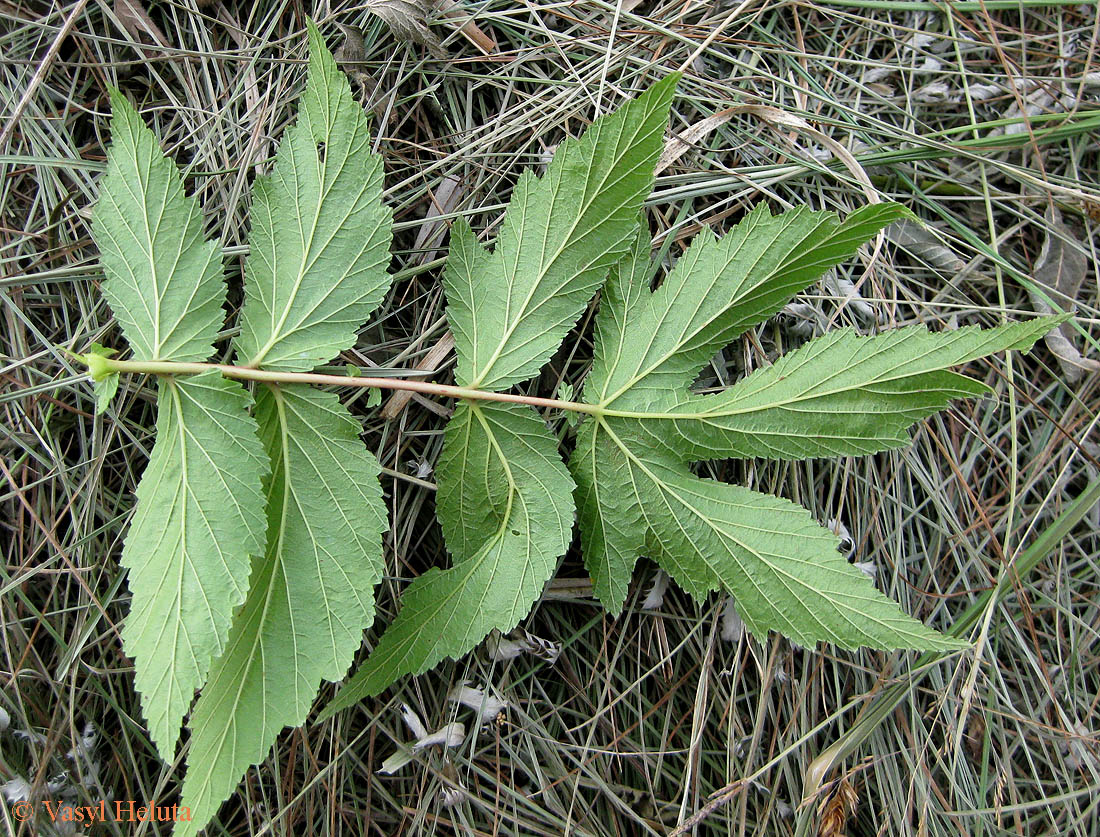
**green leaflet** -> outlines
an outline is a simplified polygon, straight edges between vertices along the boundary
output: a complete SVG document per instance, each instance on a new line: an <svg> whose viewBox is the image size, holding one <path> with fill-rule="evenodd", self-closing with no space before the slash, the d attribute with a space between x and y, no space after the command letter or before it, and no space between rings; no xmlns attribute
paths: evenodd
<svg viewBox="0 0 1100 837"><path fill-rule="evenodd" d="M590 563L599 546L585 530L592 530L595 515L602 536L611 540L621 563L602 567L605 589L624 589L635 561L643 553L651 556L697 600L719 587L733 594L745 625L760 638L773 629L806 646L825 640L849 649L859 646L945 650L966 647L966 643L944 637L905 614L837 551L837 536L815 522L806 510L786 500L693 476L686 466L654 451L647 443L598 421L584 427L585 440L571 464L587 500L592 486L598 486L595 499L605 505L595 508L591 501L580 509L585 560ZM616 527L614 534L606 536L608 524ZM589 566L595 582L597 568Z"/></svg>
<svg viewBox="0 0 1100 837"><path fill-rule="evenodd" d="M379 692L405 674L419 674L447 657L458 657L476 645L494 628L508 632L529 612L568 546L573 526L572 481L559 455L556 439L549 433L543 420L531 409L520 405L463 403L450 420L436 473L438 482L437 512L452 559L451 569L431 569L412 582L403 594L401 611L383 635L370 657L322 714L322 718Z"/></svg>
<svg viewBox="0 0 1100 837"><path fill-rule="evenodd" d="M156 444L137 490L137 503L120 561L128 569L132 603L122 633L125 651L135 661L135 680L151 735L164 761L171 762L183 717L211 665L224 648L235 608L246 598L251 556L262 552L265 529L261 481L270 467L256 435L256 422L247 414L252 399L240 385L212 372L188 378L163 378L160 384Z"/></svg>
<svg viewBox="0 0 1100 837"><path fill-rule="evenodd" d="M364 108L353 98L346 79L327 50L315 24L308 23L310 53L308 82L302 95L298 120L281 141L272 173L256 181L251 216L250 253L245 266L246 296L235 346L240 363L271 370L308 371L353 344L356 331L381 302L391 282L387 273L393 213L382 205L382 159L369 151L370 138Z"/></svg>
<svg viewBox="0 0 1100 837"><path fill-rule="evenodd" d="M131 612L123 631L124 647L135 662L135 680L151 735L163 759L171 761L183 717L214 658L223 649L234 609L245 598L250 556L262 548L264 523L260 481L267 470L248 410L251 400L241 387L213 374L163 382L158 402L157 443L137 491L138 502L122 556L132 594ZM224 294L218 242L203 240L201 214L195 201L186 197L176 166L162 155L157 140L122 94L112 89L112 142L92 221L93 236L100 249L105 277L103 290L137 360L201 361L208 357L223 320ZM95 375L96 411L104 411L118 386L118 374ZM92 346L90 367L114 351Z"/></svg>
<svg viewBox="0 0 1100 837"><path fill-rule="evenodd" d="M213 341L222 325L225 292L218 241L203 241L201 213L194 199L186 197L177 167L162 154L156 138L120 91L111 89L111 143L108 153L107 172L99 183L100 195L92 214L92 234L100 250L105 277L102 289L137 360L203 361L211 354Z"/></svg>
<svg viewBox="0 0 1100 837"><path fill-rule="evenodd" d="M830 332L747 377L738 384L714 396L682 395L653 416L668 419L659 430L650 422L639 422L654 430L685 459L728 457L755 457L786 459L868 454L909 444L908 427L948 406L950 400L989 393L987 386L964 376L943 370L1007 349L1027 349L1051 328L1051 318L1041 318L984 330L974 326L934 334L919 326L908 326L865 338L846 328Z"/></svg>
<svg viewBox="0 0 1100 837"><path fill-rule="evenodd" d="M192 735L181 804L191 807L193 822L176 824L176 836L197 834L237 785L248 766L263 759L283 726L302 724L322 681L342 679L374 615L373 590L383 571L381 535L388 526L378 478L379 464L359 440L360 428L334 394L291 385L277 390L260 389L255 411L272 472L266 483L268 530L266 555L255 562L248 598L235 619L227 649L215 664L190 720Z"/></svg>
<svg viewBox="0 0 1100 837"><path fill-rule="evenodd" d="M598 340L593 368L585 384L585 402L623 411L642 404L647 414L677 398L714 353L752 327L778 312L789 299L857 250L859 246L888 224L910 215L899 204L879 204L863 207L840 222L832 212L817 212L801 207L773 217L763 203L752 211L721 240L706 230L697 236L658 289L651 294L644 286L649 246L636 225L631 260L614 275L605 293L622 302L603 304L597 324Z"/></svg>
<svg viewBox="0 0 1100 837"><path fill-rule="evenodd" d="M119 374L112 374L99 381L95 381L93 385L93 391L96 399L95 414L99 415L105 413L114 397L117 392L119 384Z"/></svg>
<svg viewBox="0 0 1100 837"><path fill-rule="evenodd" d="M450 320L458 356L456 379L459 384L499 392L534 375L559 345L613 265L625 251L643 201L651 190L677 74L671 74L613 113L596 120L580 139L562 142L542 179L524 171L514 190L493 252L484 249L462 218L452 226L450 252L444 278Z"/></svg>
<svg viewBox="0 0 1100 837"><path fill-rule="evenodd" d="M778 310L788 298L902 212L897 207L878 205L852 214L846 221L800 209L774 216L759 207L725 238L696 240L656 291L647 289L649 243L642 232L607 285L596 324L596 358L584 392L586 401L605 408L582 426L570 465L576 481L582 548L600 600L615 613L621 610L634 563L641 554L651 555L696 598L720 586L735 596L743 621L758 636L775 629L804 644L827 640L847 649L859 646L945 650L961 646L906 616L836 552L836 537L812 521L808 512L786 501L693 476L687 467L692 461L727 456L823 456L835 453L866 453L903 445L905 428L959 397L982 393L984 385L943 369L1008 348L1027 348L1050 327L1050 320L936 334L911 328L863 339L843 330L822 337L718 395L692 395L687 386L717 349Z"/></svg>

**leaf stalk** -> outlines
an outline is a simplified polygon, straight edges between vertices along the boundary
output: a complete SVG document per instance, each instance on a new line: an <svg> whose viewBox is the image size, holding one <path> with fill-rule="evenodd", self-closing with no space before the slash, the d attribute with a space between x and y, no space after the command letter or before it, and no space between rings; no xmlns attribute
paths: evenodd
<svg viewBox="0 0 1100 837"><path fill-rule="evenodd" d="M304 384L401 390L438 397L522 404L537 408L558 409L601 416L606 410L597 405L511 393L497 392L417 380L407 380L391 377L376 377L265 370L233 365L193 362L118 360L97 354L90 354L82 357L93 377L99 378L112 373L146 374L163 376L194 375L217 369L224 377L238 380L255 381L270 384Z"/></svg>

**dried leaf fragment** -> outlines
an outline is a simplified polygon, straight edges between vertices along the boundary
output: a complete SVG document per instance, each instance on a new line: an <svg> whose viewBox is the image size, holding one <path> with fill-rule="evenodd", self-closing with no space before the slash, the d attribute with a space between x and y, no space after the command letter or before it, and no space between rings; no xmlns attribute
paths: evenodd
<svg viewBox="0 0 1100 837"><path fill-rule="evenodd" d="M415 366L416 370L435 371L450 356L454 348L454 335L447 331ZM397 417L413 397L413 393L409 391L395 391L381 411L382 418L389 420Z"/></svg>
<svg viewBox="0 0 1100 837"><path fill-rule="evenodd" d="M435 58L445 60L448 56L439 39L427 26L427 18L432 8L431 0L368 0L366 7L367 11L382 19L397 38L425 46Z"/></svg>
<svg viewBox="0 0 1100 837"><path fill-rule="evenodd" d="M858 798L856 790L846 778L842 778L834 787L831 793L823 800L819 807L819 821L817 833L818 837L843 837L846 833L846 824L849 817L854 814Z"/></svg>
<svg viewBox="0 0 1100 837"><path fill-rule="evenodd" d="M1063 222L1059 211L1052 207L1046 213L1048 233L1033 272L1035 283L1062 298L1073 302L1083 283L1087 272L1087 261L1082 249L1071 244L1075 237L1070 229ZM1100 373L1100 361L1083 357L1072 341L1073 329L1067 322L1047 334L1044 339L1049 349L1057 358L1068 383L1077 383L1087 372ZM1036 289L1029 291L1035 311L1047 314L1055 311Z"/></svg>
<svg viewBox="0 0 1100 837"><path fill-rule="evenodd" d="M455 210L465 195L465 189L462 180L455 175L449 175L440 182L437 188L429 193L429 206L415 240L414 250L424 250L415 256L416 262L422 265L434 260L440 252L437 248L442 238L446 223L440 220L440 216L449 214Z"/></svg>
<svg viewBox="0 0 1100 837"><path fill-rule="evenodd" d="M465 738L465 726L460 723L450 723L434 732L429 732L417 712L404 702L401 706L401 715L402 719L416 740L408 745L399 745L398 750L386 759L377 772L386 775L392 775L406 765L413 761L414 754L428 747L440 745L446 748L453 748L461 745Z"/></svg>
<svg viewBox="0 0 1100 837"><path fill-rule="evenodd" d="M512 659L524 653L529 653L553 665L556 661L561 651L560 643L538 637L523 629L517 629L506 637L495 631L486 639L486 648L490 659L500 661Z"/></svg>
<svg viewBox="0 0 1100 837"><path fill-rule="evenodd" d="M682 132L667 141L658 161L655 174L661 174L690 149L719 127L729 121L732 116L737 113L739 109L731 106L701 120Z"/></svg>
<svg viewBox="0 0 1100 837"><path fill-rule="evenodd" d="M162 30L151 18L140 0L115 0L113 11L119 23L134 41L152 46L167 47L168 41Z"/></svg>
<svg viewBox="0 0 1100 837"><path fill-rule="evenodd" d="M721 638L728 642L738 642L744 634L744 623L736 608L736 601L732 596L727 598L721 617Z"/></svg>
<svg viewBox="0 0 1100 837"><path fill-rule="evenodd" d="M363 34L359 28L338 23L335 24L344 36L344 42L334 51L333 56L337 63L344 72L359 72L357 65L365 61L366 57L366 52Z"/></svg>
<svg viewBox="0 0 1100 837"><path fill-rule="evenodd" d="M456 702L477 712L477 726L481 727L495 720L509 705L508 701L498 697L491 692L470 685L467 680L452 689L448 695L448 701Z"/></svg>
<svg viewBox="0 0 1100 837"><path fill-rule="evenodd" d="M904 219L886 230L886 236L890 241L904 249L914 256L926 262L931 266L945 271L956 272L964 268L965 262L941 242L936 232L916 222Z"/></svg>
<svg viewBox="0 0 1100 837"><path fill-rule="evenodd" d="M669 576L664 570L658 569L647 595L641 606L642 610L654 610L658 609L662 606L665 594L669 585Z"/></svg>

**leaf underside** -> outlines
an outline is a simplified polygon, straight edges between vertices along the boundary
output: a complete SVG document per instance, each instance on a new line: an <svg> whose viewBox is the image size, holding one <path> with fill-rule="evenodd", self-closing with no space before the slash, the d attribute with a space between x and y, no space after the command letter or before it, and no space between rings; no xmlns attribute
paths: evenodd
<svg viewBox="0 0 1100 837"><path fill-rule="evenodd" d="M357 331L384 298L391 281L387 271L393 213L381 203L383 167L380 156L370 153L370 138L365 109L353 97L346 79L328 52L318 29L309 25L309 80L301 98L298 119L281 141L272 172L256 181L251 216L250 253L245 265L246 296L235 346L240 363L270 370L307 371L352 345Z"/></svg>
<svg viewBox="0 0 1100 837"><path fill-rule="evenodd" d="M555 350L628 245L645 196L649 194L677 75L671 75L611 114L596 120L580 139L562 142L542 179L525 172L514 190L492 253L481 246L465 221L455 222L444 283L458 358L457 381L488 390L502 390L535 374ZM527 614L568 546L574 513L571 480L558 452L558 440L530 409L463 402L449 422L438 467L438 512L453 565L449 570L430 569L403 593L401 611L367 661L321 717L381 690L404 674L421 672L447 657L460 657L494 629L510 630Z"/></svg>
<svg viewBox="0 0 1100 837"><path fill-rule="evenodd" d="M458 361L456 380L460 385L500 391L534 376L558 347L629 242L642 202L651 190L677 74L670 74L636 99L594 122L579 140L567 140L560 145L543 178L524 171L513 192L492 253L481 246L463 218L452 227L450 252L444 277L448 317L454 334Z"/></svg>
<svg viewBox="0 0 1100 837"><path fill-rule="evenodd" d="M380 464L359 440L360 428L336 396L302 384L261 389L255 410L260 436L273 467L267 486L267 550L254 564L248 597L234 621L225 653L215 664L191 717L192 741L181 803L192 808L193 822L178 825L175 834L188 835L200 829L235 788L248 766L262 761L282 728L302 724L322 682L342 679L374 618L374 591L384 567L381 536L389 524L379 482ZM370 153L365 115L313 24L309 23L309 71L298 120L282 141L272 174L256 187L241 335L235 344L240 359L268 370L306 370L353 346L358 328L383 299L390 282L387 272L392 215L383 205L381 158Z"/></svg>
<svg viewBox="0 0 1100 837"><path fill-rule="evenodd" d="M153 739L165 761L172 761L181 721L198 687L208 680L189 721L192 732L182 803L192 809L192 821L177 824L176 834L195 834L204 827L250 765L261 760L284 725L302 723L322 681L342 679L373 617L373 590L383 571L381 535L387 524L376 459L359 440L360 428L335 396L298 385L262 390L251 417L251 396L213 371L190 378L165 378L161 383L156 445L138 491L138 503L123 553L134 601L123 632ZM266 369L307 370L354 344L357 329L387 293L391 212L382 205L382 165L370 151L366 119L313 23L309 23L310 68L298 121L282 142L272 174L257 185L238 352L241 360ZM203 242L198 207L184 196L179 176L133 109L117 93L113 95L113 145L92 229L103 254L106 294L138 360L202 361L208 357L222 324L225 292L217 242ZM118 381L115 375L97 383L96 397L104 407Z"/></svg>
<svg viewBox="0 0 1100 837"><path fill-rule="evenodd" d="M161 381L158 403L157 442L137 490L137 504L120 562L130 571L131 611L123 630L124 648L135 664L135 682L152 739L163 759L171 762L184 715L215 658L225 646L234 609L243 601L248 585L250 556L263 550L264 522L261 480L268 470L249 411L251 399L241 386L213 374ZM178 169L162 153L155 136L120 92L112 89L112 141L91 224L105 274L103 291L137 360L202 361L208 357L223 321L224 286L218 242L203 240L201 214L195 200L186 196ZM118 385L117 373L95 382L97 412L105 410ZM92 353L112 354L95 346Z"/></svg>
<svg viewBox="0 0 1100 837"><path fill-rule="evenodd" d="M99 197L92 214L92 233L100 251L105 277L102 289L137 360L203 361L211 354L213 342L222 326L225 293L219 242L203 240L201 213L194 199L185 196L180 175L174 163L164 156L156 138L121 92L111 89L111 144L108 151L107 172L99 183Z"/></svg>
<svg viewBox="0 0 1100 837"><path fill-rule="evenodd" d="M628 245L644 198L650 192L676 78L674 73L613 113L596 120L580 139L562 142L542 179L526 171L514 190L493 251L485 250L463 219L454 223L444 285L458 360L456 378L460 384L499 391L533 376L552 354ZM449 422L438 468L438 512L453 564L449 570L430 569L405 590L399 614L364 665L322 716L379 691L403 675L421 672L445 658L464 655L493 629L510 630L529 612L569 542L573 518L572 482L559 456L557 439L537 416L525 408L463 403Z"/></svg>
<svg viewBox="0 0 1100 837"><path fill-rule="evenodd" d="M653 290L650 239L637 219L650 190L677 75L673 74L559 147L543 178L522 174L490 251L461 218L454 223L444 282L460 385L499 392L537 375L602 286L592 366L581 397L595 409L581 422L568 468L559 456L559 440L536 411L513 403L460 402L446 428L437 474L437 510L452 566L428 570L405 588L398 616L322 718L472 648L492 630L510 631L530 611L569 545L575 512L596 595L613 614L621 611L636 560L649 555L697 599L719 588L733 595L745 624L758 637L774 629L802 644L948 650L964 646L911 619L838 553L837 538L792 502L694 475L692 463L731 456L788 459L873 453L905 445L909 426L961 398L989 392L985 385L948 370L1005 349L1027 349L1056 319L936 333L912 326L865 338L845 329L828 333L716 394L691 390L692 383L716 352L761 323L888 224L911 215L897 204L871 205L844 218L800 208L774 216L760 206L721 239L703 231ZM322 682L342 679L373 619L386 519L377 460L359 440L360 427L335 395L296 385L261 387L254 406L246 390L213 372L161 381L156 440L123 553L134 601L123 634L153 739L165 760L172 759L181 721L198 687L207 682L190 718L191 740L181 802L193 812L174 834L197 835L285 726L303 723ZM382 164L371 148L366 116L311 22L309 73L297 121L283 137L271 174L256 181L237 354L239 363L274 371L307 371L354 345L358 329L388 292L392 213L382 205ZM114 91L113 142L92 227L104 264L104 291L137 360L199 361L208 358L222 326L224 295L218 241L204 241L200 211L137 113ZM97 383L98 408L106 408L118 375Z"/></svg>
<svg viewBox="0 0 1100 837"><path fill-rule="evenodd" d="M789 299L885 225L905 214L897 205L875 205L837 221L834 215L799 209L773 216L760 206L725 237L699 236L656 291L648 289L650 243L642 230L607 284L596 321L595 361L584 390L585 401L602 409L582 425L570 466L576 482L582 549L598 597L613 613L621 611L634 565L641 555L651 556L697 599L718 588L733 594L746 625L759 637L774 629L805 645L827 640L840 646L948 650L964 646L907 616L837 553L837 537L813 521L808 511L787 501L692 475L688 466L694 461L730 457L800 458L876 452L906 444L906 428L958 398L987 392L985 385L944 369L1008 348L1027 349L1051 324L1040 320L989 329L967 328L936 334L914 326L867 338L842 329L813 341L716 395L693 393L689 384L717 350L775 313Z"/></svg>
<svg viewBox="0 0 1100 837"><path fill-rule="evenodd" d="M436 470L438 485L438 515L453 562L450 569L430 568L404 590L399 614L384 633L369 658L324 712L325 716L379 692L405 674L419 674L448 657L459 657L482 640L493 628L507 633L530 611L570 543L573 522L572 481L560 457L556 440L548 431L544 421L529 407L501 404L461 404L447 426L444 450Z"/></svg>
<svg viewBox="0 0 1100 837"><path fill-rule="evenodd" d="M137 503L121 558L130 575L131 605L122 633L126 652L135 662L135 684L142 697L142 708L152 737L165 761L171 762L183 717L215 658L223 651L234 611L246 597L251 556L262 552L265 528L261 482L270 469L256 434L256 423L248 413L252 399L240 385L212 372L188 378L163 378L160 383L156 443L137 491Z"/></svg>
<svg viewBox="0 0 1100 837"><path fill-rule="evenodd" d="M381 495L378 460L361 445L358 425L335 395L301 386L259 391L255 410L264 447L272 463L272 473L266 484L268 535L266 555L254 563L249 595L236 617L228 647L214 667L189 721L192 734L182 803L192 808L192 823L177 823L175 835L196 834L235 788L248 766L263 760L282 727L302 724L323 680L336 681L345 675L374 614L373 590L383 571L381 536L388 524Z"/></svg>

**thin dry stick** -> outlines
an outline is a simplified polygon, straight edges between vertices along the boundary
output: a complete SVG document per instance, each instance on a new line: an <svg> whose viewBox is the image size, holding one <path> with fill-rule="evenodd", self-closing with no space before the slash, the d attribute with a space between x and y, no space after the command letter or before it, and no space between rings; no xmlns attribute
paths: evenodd
<svg viewBox="0 0 1100 837"><path fill-rule="evenodd" d="M419 371L436 371L442 363L454 348L454 338L452 333L447 331L413 368ZM404 409L413 396L412 392L408 390L399 390L393 395L383 407L380 414L383 419L393 419Z"/></svg>

